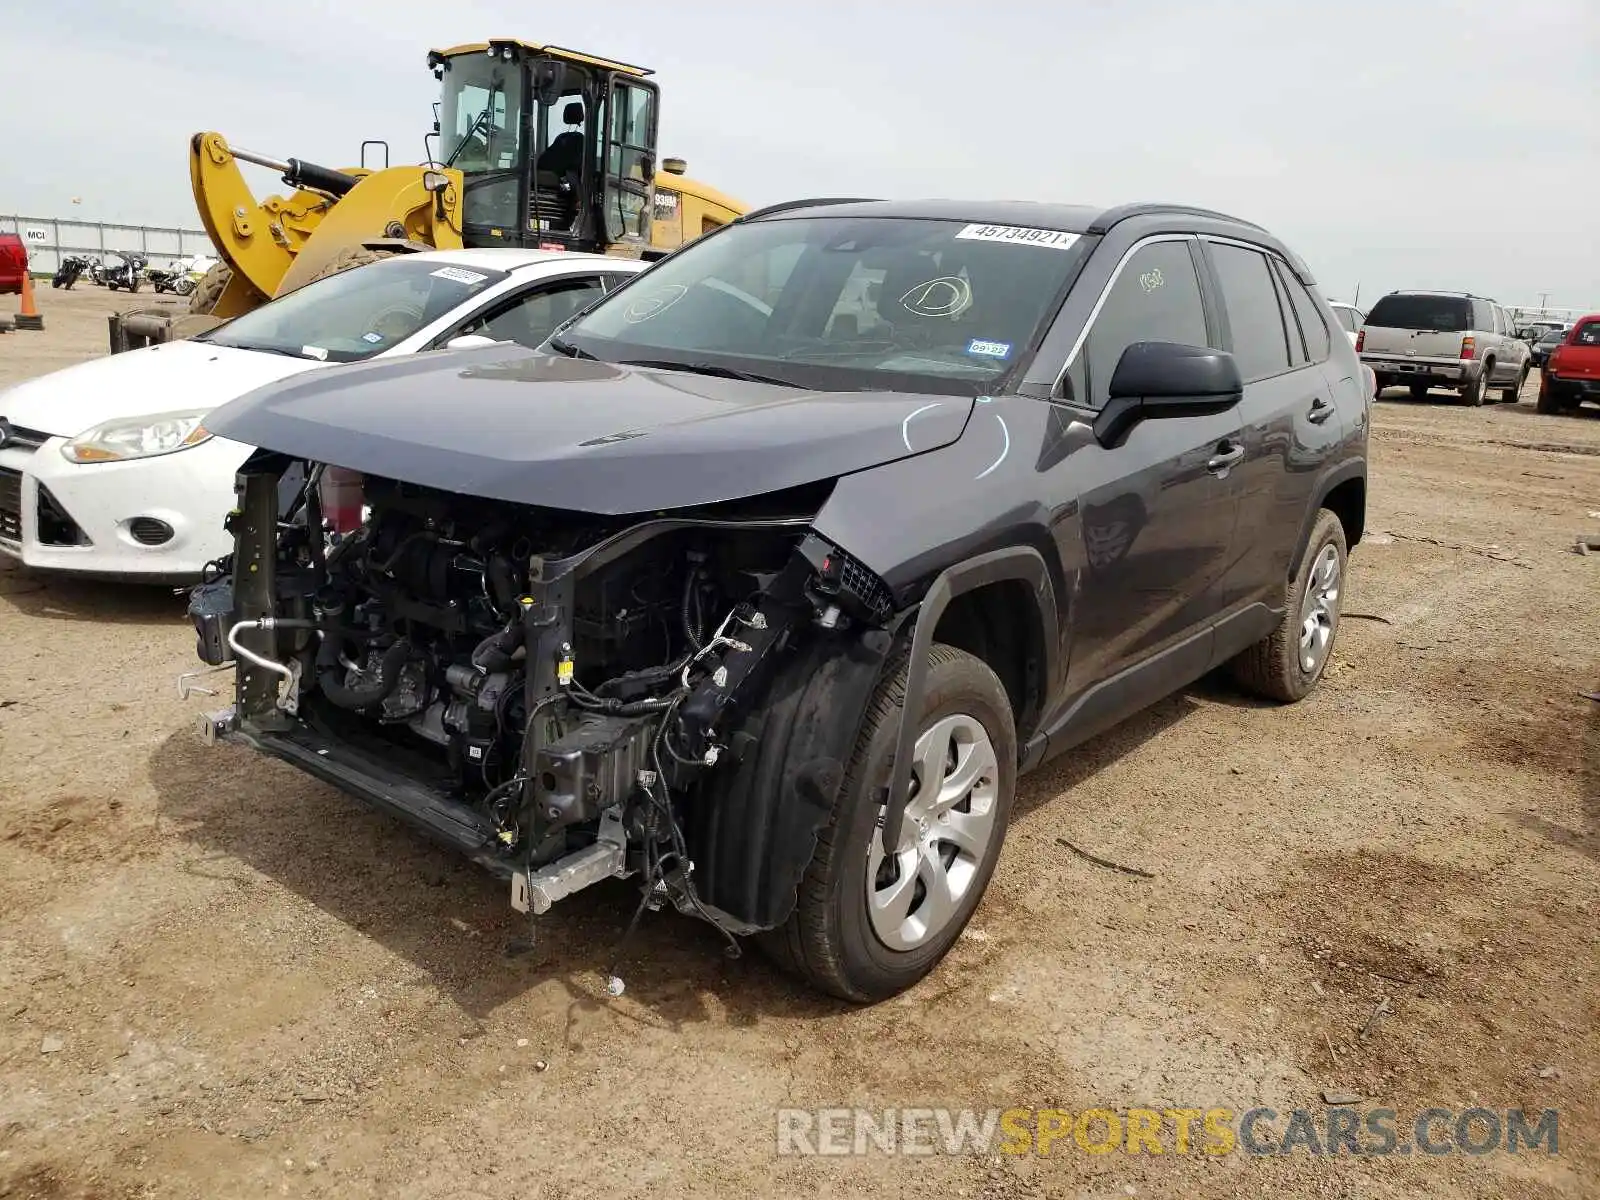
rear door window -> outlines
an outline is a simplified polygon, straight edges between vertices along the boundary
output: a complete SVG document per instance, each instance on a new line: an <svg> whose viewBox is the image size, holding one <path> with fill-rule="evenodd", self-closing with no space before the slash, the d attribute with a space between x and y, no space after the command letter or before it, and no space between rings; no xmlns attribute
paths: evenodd
<svg viewBox="0 0 1600 1200"><path fill-rule="evenodd" d="M1308 355L1304 336L1288 300L1284 278L1273 260L1269 258L1269 273L1272 277L1276 297L1285 326L1290 366L1296 368L1305 366L1311 361Z"/></svg>
<svg viewBox="0 0 1600 1200"><path fill-rule="evenodd" d="M1216 271L1231 332L1233 353L1244 381L1248 383L1288 371L1290 364L1285 318L1266 256L1258 251L1230 244L1213 242L1207 246Z"/></svg>
<svg viewBox="0 0 1600 1200"><path fill-rule="evenodd" d="M1331 352L1331 336L1320 309L1307 289L1282 262L1275 261L1274 266L1281 284L1287 293L1300 328L1310 360L1314 363L1320 363L1326 360Z"/></svg>

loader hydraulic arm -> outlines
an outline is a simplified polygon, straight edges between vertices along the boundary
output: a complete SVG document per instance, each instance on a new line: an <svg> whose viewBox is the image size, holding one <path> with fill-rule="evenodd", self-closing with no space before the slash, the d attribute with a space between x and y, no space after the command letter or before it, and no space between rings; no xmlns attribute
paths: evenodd
<svg viewBox="0 0 1600 1200"><path fill-rule="evenodd" d="M310 281L352 248L386 242L396 249L455 248L462 246L459 213L461 177L458 171L429 171L422 166L339 170L292 158L282 160L232 148L219 133L205 132L192 137L190 162L192 189L200 219L231 276L211 312L222 319L240 315L279 294ZM288 197L273 195L258 201L240 170L241 161L275 170L293 191ZM430 191L426 177L444 181Z"/></svg>
<svg viewBox="0 0 1600 1200"><path fill-rule="evenodd" d="M293 188L324 192L335 197L342 197L355 187L361 177L297 159L279 160L234 147L230 149L233 158L272 169L281 175L284 183Z"/></svg>

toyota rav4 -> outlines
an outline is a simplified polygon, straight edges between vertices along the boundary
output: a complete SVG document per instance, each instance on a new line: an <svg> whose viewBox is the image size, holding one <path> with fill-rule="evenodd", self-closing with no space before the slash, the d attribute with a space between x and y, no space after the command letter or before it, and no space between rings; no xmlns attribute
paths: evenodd
<svg viewBox="0 0 1600 1200"><path fill-rule="evenodd" d="M859 1002L892 996L931 970L970 919L997 864L1020 775L1225 663L1248 691L1282 702L1302 699L1324 673L1339 625L1347 553L1363 534L1370 384L1304 263L1262 228L1212 212L1151 204L1103 211L1049 204L813 200L765 209L686 246L570 321L540 351L501 346L348 367L273 384L211 413L210 431L260 448L238 475L233 554L190 601L202 659L236 670L234 704L202 718L205 735L247 743L408 821L507 879L514 907L538 915L575 890L615 876L639 882L638 912L666 905L759 944L818 988Z"/></svg>

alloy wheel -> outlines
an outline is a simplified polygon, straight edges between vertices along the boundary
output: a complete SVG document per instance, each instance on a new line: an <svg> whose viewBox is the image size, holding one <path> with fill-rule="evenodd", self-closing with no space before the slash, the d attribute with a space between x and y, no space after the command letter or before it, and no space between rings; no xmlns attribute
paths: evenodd
<svg viewBox="0 0 1600 1200"><path fill-rule="evenodd" d="M917 736L913 754L913 791L906 808L899 843L892 855L884 852L881 837L883 810L873 827L866 866L868 915L873 932L886 947L898 951L913 950L950 925L977 880L994 836L1000 774L997 753L984 725L973 716L958 713L940 718Z"/></svg>
<svg viewBox="0 0 1600 1200"><path fill-rule="evenodd" d="M1301 609L1301 632L1299 642L1300 667L1308 676L1318 673L1325 662L1337 625L1339 613L1341 574L1338 548L1331 543L1323 547L1311 568Z"/></svg>

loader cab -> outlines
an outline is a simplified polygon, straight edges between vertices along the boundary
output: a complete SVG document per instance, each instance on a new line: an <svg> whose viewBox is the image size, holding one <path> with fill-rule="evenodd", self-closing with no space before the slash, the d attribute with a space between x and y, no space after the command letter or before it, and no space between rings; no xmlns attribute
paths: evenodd
<svg viewBox="0 0 1600 1200"><path fill-rule="evenodd" d="M462 234L467 247L526 246L638 255L651 249L659 96L648 70L571 51L514 41L495 41L430 53L429 63L440 83L437 161L462 173Z"/></svg>

